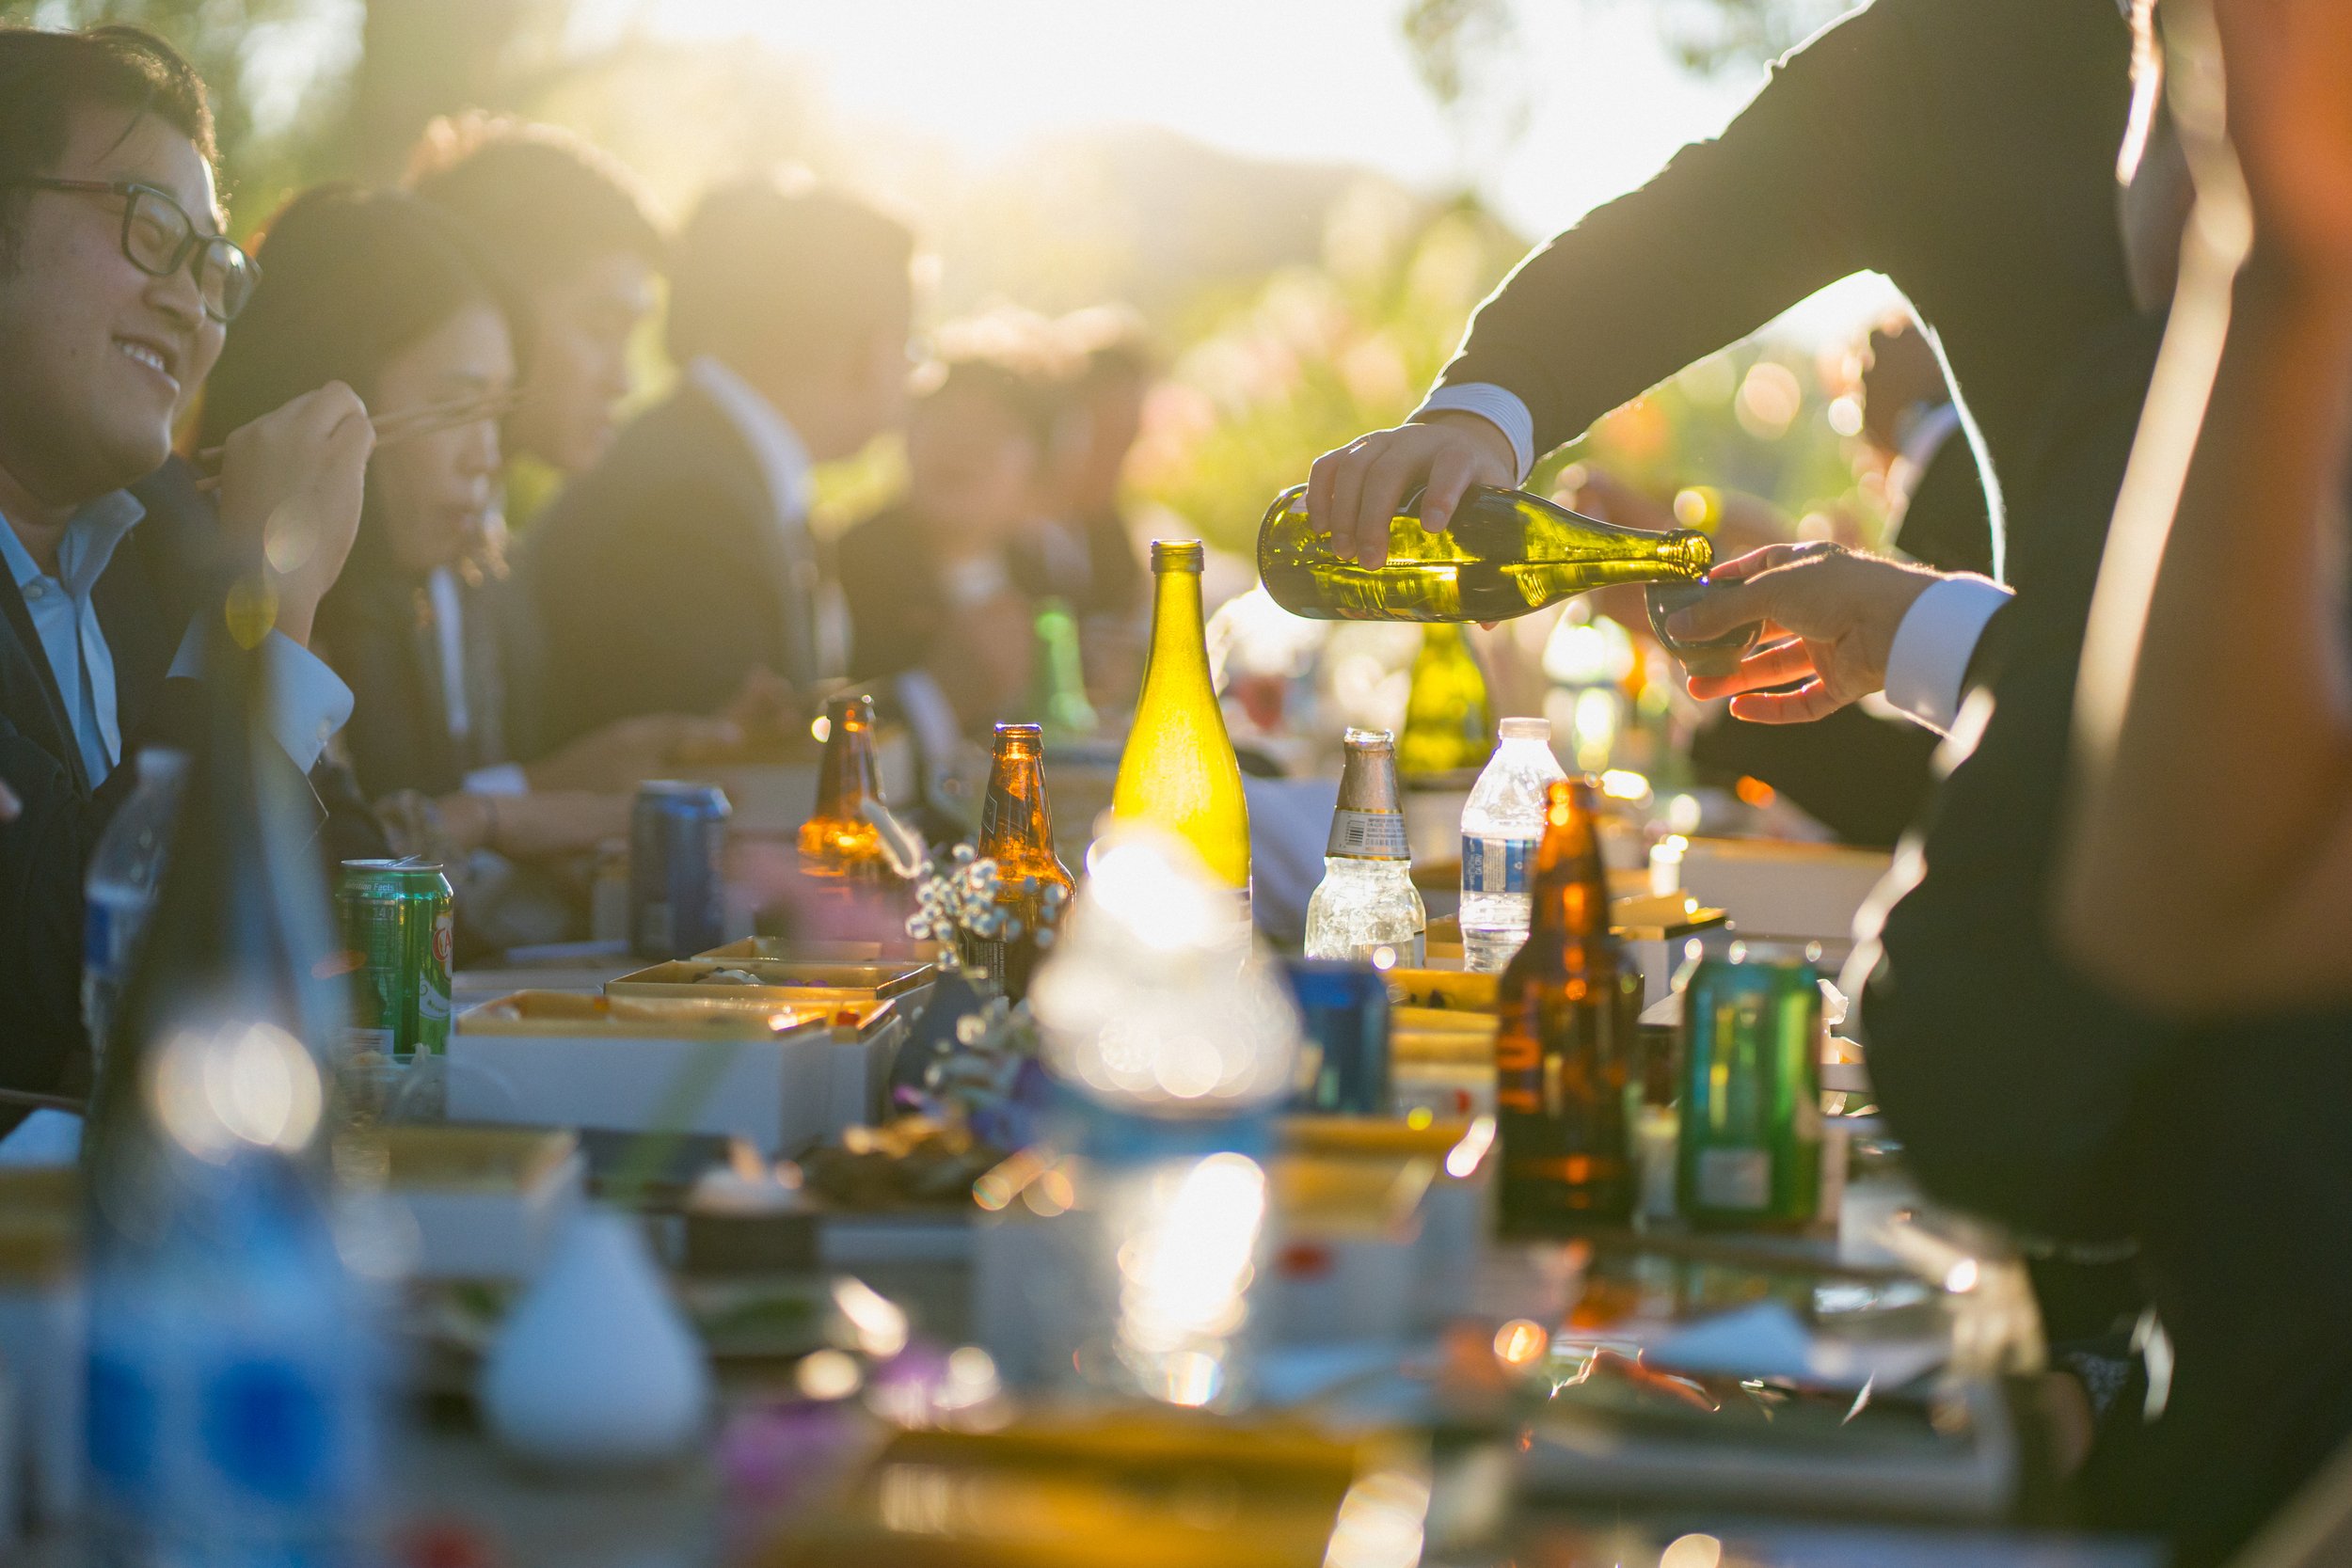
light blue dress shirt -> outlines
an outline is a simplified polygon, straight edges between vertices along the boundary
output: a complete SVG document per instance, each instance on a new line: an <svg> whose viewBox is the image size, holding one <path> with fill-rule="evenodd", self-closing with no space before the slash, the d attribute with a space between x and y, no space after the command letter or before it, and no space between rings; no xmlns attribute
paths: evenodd
<svg viewBox="0 0 2352 1568"><path fill-rule="evenodd" d="M89 597L122 540L145 515L142 505L127 492L116 492L92 501L72 516L60 545L56 574L42 573L11 527L0 517L0 551L28 611L62 698L89 784L95 790L120 762L122 747L114 659ZM323 661L281 633L273 632L264 646L273 735L299 768L307 773L351 714L354 698L348 688ZM175 676L194 676L200 671L203 626L189 626L169 673Z"/></svg>
<svg viewBox="0 0 2352 1568"><path fill-rule="evenodd" d="M119 490L95 500L72 516L59 545L56 573L42 573L11 527L0 525L0 550L21 594L58 688L88 782L94 789L120 760L121 745L113 659L89 597L123 537L145 515L140 502Z"/></svg>

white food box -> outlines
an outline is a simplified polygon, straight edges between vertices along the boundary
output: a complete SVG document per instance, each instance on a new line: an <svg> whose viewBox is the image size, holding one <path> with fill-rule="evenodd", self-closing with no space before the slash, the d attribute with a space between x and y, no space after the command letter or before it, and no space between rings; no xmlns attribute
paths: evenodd
<svg viewBox="0 0 2352 1568"><path fill-rule="evenodd" d="M386 1196L405 1210L414 1223L418 1249L414 1274L425 1279L520 1280L534 1275L563 1214L585 1196L587 1164L576 1136L568 1132L425 1125L385 1127L366 1141L386 1159Z"/></svg>
<svg viewBox="0 0 2352 1568"><path fill-rule="evenodd" d="M723 1001L605 998L558 992L524 992L484 1004L460 1016L448 1043L447 1101L449 1120L628 1131L666 1130L741 1137L771 1158L792 1155L848 1126L874 1120L891 1051L902 1030L893 1003L749 1006Z"/></svg>
<svg viewBox="0 0 2352 1568"><path fill-rule="evenodd" d="M1850 948L1855 914L1892 864L1889 851L1775 840L1749 840L1693 837L1682 852L1679 872L1681 889L1703 904L1721 908L1742 938L1820 940L1832 965Z"/></svg>

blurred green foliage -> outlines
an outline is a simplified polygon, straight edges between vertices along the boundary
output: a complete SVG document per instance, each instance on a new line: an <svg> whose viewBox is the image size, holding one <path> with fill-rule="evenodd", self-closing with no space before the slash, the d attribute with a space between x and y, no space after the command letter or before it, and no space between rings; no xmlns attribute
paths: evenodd
<svg viewBox="0 0 2352 1568"><path fill-rule="evenodd" d="M1406 418L1455 348L1471 310L1526 249L1521 240L1468 201L1431 212L1397 207L1368 191L1335 209L1320 262L1282 269L1241 298L1201 302L1189 321L1168 385L1158 393L1130 478L1138 503L1225 549L1247 552L1266 505L1280 490L1303 481L1315 455ZM1734 345L1694 365L1602 420L1584 437L1540 463L1530 487L1548 493L1570 463L1600 468L1664 502L1688 486L1709 485L1759 497L1814 533L1875 544L1883 529L1875 483L1851 433L1860 422L1850 394L1854 370L1842 352L1817 357L1768 341ZM1683 519L1711 527L1712 515Z"/></svg>
<svg viewBox="0 0 2352 1568"><path fill-rule="evenodd" d="M916 214L942 263L934 307L949 313L1008 297L1053 311L1119 293L1146 309L1172 355L1130 478L1135 499L1161 521L1246 551L1265 504L1325 451L1406 417L1455 348L1470 312L1528 245L1470 197L1436 204L1378 177L1337 168L1258 164L1159 132L1130 130L1067 137L1008 166L977 172L946 150L840 121L803 61L722 42L689 44L628 32L598 51L566 46L572 0L0 0L0 18L62 26L124 20L151 27L188 53L213 87L235 230L246 233L295 188L323 178L395 176L412 139L433 114L480 104L579 128L625 158L675 214L708 181L789 160L886 194ZM1597 465L1661 499L1701 483L1753 493L1842 537L1876 538L1875 493L1836 401L1849 391L1850 368L1766 342L1735 346L1670 379L1537 470L1541 489L1570 461ZM1515 135L1521 113L1508 68L1519 0L1392 0L1388 24L1401 27L1428 89L1466 141ZM1694 70L1754 62L1835 9L1836 0L1672 0L1659 24ZM819 527L836 527L888 498L904 467L887 441L821 477ZM648 334L645 393L667 381Z"/></svg>

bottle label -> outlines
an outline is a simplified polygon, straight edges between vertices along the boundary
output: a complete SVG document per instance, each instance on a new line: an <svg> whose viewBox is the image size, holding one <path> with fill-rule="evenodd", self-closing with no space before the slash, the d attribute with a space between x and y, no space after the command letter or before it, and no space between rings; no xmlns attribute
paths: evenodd
<svg viewBox="0 0 2352 1568"><path fill-rule="evenodd" d="M1461 864L1461 888L1463 895L1525 895L1531 891L1530 876L1535 841L1528 839L1464 835L1462 839Z"/></svg>
<svg viewBox="0 0 2352 1568"><path fill-rule="evenodd" d="M1334 856L1403 860L1408 858L1407 840L1404 818L1400 813L1358 811L1343 808L1334 813L1326 853Z"/></svg>
<svg viewBox="0 0 2352 1568"><path fill-rule="evenodd" d="M1700 1150L1695 1169L1698 1205L1703 1209L1744 1212L1760 1212L1770 1208L1772 1160L1769 1150L1758 1148L1720 1148Z"/></svg>

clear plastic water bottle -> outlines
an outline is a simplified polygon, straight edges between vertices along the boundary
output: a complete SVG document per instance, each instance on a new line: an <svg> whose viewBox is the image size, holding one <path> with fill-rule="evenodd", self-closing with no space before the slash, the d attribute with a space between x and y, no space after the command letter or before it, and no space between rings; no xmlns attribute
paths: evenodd
<svg viewBox="0 0 2352 1568"><path fill-rule="evenodd" d="M1546 785L1566 775L1549 747L1550 723L1542 718L1506 718L1500 723L1500 744L1475 784L1462 817L1460 923L1468 970L1501 973L1526 938L1530 918L1531 876L1535 847L1542 835Z"/></svg>
<svg viewBox="0 0 2352 1568"><path fill-rule="evenodd" d="M99 842L87 876L82 1004L85 1025L94 1053L103 1052L135 951L153 906L168 837L189 762L184 752L151 746L136 753L136 788L119 809Z"/></svg>

